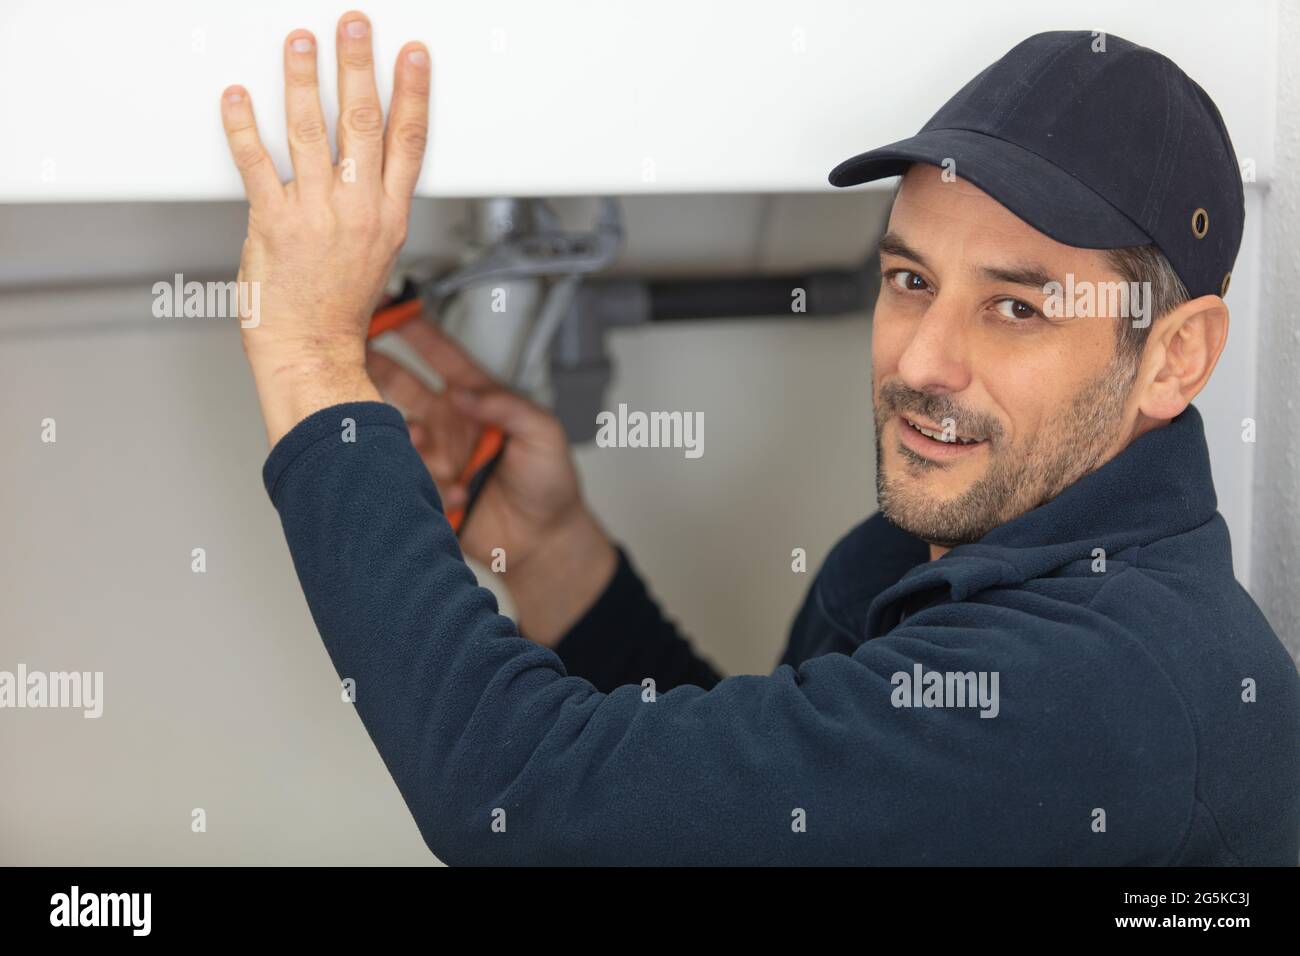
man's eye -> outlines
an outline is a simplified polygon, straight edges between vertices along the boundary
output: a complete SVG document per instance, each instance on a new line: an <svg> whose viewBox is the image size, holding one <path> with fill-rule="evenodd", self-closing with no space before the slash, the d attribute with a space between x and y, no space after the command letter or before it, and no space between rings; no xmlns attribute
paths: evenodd
<svg viewBox="0 0 1300 956"><path fill-rule="evenodd" d="M917 273L900 269L890 273L889 280L899 291L924 291L929 288L925 279Z"/></svg>
<svg viewBox="0 0 1300 956"><path fill-rule="evenodd" d="M1008 298L999 300L995 306L996 310L1006 318L1019 321L1030 320L1039 314L1037 310L1022 301Z"/></svg>

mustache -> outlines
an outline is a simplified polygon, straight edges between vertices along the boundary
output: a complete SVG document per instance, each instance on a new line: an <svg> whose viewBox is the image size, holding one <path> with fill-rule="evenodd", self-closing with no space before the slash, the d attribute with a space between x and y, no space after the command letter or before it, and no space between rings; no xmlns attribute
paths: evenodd
<svg viewBox="0 0 1300 956"><path fill-rule="evenodd" d="M1002 431L1000 423L994 418L988 415L963 409L950 395L928 394L914 390L900 382L890 381L881 386L877 399L877 418L882 421L887 416L909 413L941 425L949 418L954 422L956 432L963 437L994 440L1001 437Z"/></svg>

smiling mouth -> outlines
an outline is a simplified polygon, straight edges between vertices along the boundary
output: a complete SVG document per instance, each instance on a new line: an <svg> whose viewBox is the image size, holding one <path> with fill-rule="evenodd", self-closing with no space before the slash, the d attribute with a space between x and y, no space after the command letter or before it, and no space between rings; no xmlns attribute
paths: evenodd
<svg viewBox="0 0 1300 956"><path fill-rule="evenodd" d="M920 454L940 458L949 458L967 454L987 443L987 439L968 437L945 431L901 415L897 418L900 426L900 438L905 446Z"/></svg>
<svg viewBox="0 0 1300 956"><path fill-rule="evenodd" d="M903 421L913 429L931 439L947 444L971 445L980 443L984 439L968 438L954 434L949 439L942 430L933 429L903 416Z"/></svg>

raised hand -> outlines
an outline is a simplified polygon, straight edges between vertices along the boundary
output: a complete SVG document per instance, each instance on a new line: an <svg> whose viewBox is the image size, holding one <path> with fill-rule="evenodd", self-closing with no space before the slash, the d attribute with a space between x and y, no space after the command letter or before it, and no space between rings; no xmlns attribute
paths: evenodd
<svg viewBox="0 0 1300 956"><path fill-rule="evenodd" d="M406 234L412 193L419 175L427 138L431 67L428 51L421 43L407 43L398 55L392 101L386 125L375 82L370 23L362 13L348 12L339 20L337 37L339 110L337 162L332 154L318 90L316 38L306 30L293 30L284 44L287 126L295 179L282 185L258 134L250 95L242 86L232 86L222 93L223 125L250 204L248 231L241 258L239 281L258 284L259 316L241 323L244 347L254 373L271 444L311 412L342 401L378 399L365 371L365 338L369 321Z"/></svg>

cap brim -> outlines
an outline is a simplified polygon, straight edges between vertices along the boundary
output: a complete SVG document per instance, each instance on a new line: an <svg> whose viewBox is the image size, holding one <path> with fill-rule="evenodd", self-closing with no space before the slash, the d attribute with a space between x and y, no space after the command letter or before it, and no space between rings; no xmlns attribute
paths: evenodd
<svg viewBox="0 0 1300 956"><path fill-rule="evenodd" d="M951 160L955 176L975 185L1028 224L1058 242L1075 247L1108 249L1147 244L1153 241L1141 228L1088 186L1055 164L1013 143L978 132L960 129L937 129L922 132L910 138L854 156L836 166L827 177L832 185L844 187L904 174L912 163L921 162L939 167Z"/></svg>

